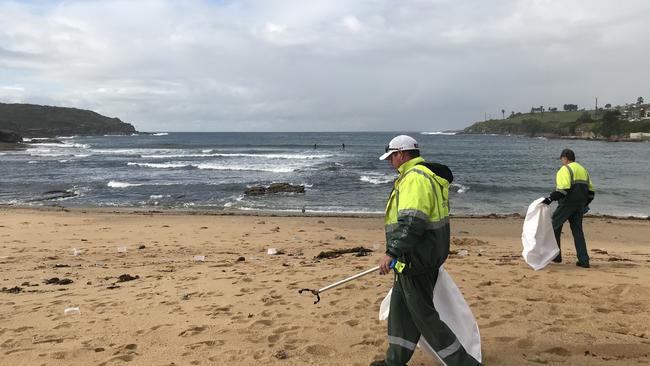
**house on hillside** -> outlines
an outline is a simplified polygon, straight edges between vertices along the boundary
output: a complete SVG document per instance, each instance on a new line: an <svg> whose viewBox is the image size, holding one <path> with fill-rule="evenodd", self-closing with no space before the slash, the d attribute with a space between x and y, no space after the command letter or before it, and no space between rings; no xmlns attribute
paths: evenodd
<svg viewBox="0 0 650 366"><path fill-rule="evenodd" d="M641 140L650 140L650 133L638 132L634 132L636 133L630 133L630 139Z"/></svg>
<svg viewBox="0 0 650 366"><path fill-rule="evenodd" d="M617 107L621 114L621 118L631 121L641 120L646 119L650 119L650 104L645 104L639 102L635 103L627 103L621 107Z"/></svg>

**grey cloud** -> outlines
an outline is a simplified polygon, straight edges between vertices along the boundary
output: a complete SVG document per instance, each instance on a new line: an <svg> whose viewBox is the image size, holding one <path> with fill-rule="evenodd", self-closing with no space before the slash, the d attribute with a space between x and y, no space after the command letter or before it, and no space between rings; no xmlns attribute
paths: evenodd
<svg viewBox="0 0 650 366"><path fill-rule="evenodd" d="M437 130L463 127L489 113L496 118L502 110L526 110L532 105L592 104L595 95L605 102L624 103L648 90L643 78L648 51L637 42L650 28L644 18L650 7L645 1L627 1L624 7L605 1L566 1L560 2L503 0L487 2L452 1L286 1L158 1L62 1L25 5L21 2L0 2L0 74L13 76L0 81L1 98L6 100L41 101L90 109L134 123L139 130L284 130Z"/></svg>

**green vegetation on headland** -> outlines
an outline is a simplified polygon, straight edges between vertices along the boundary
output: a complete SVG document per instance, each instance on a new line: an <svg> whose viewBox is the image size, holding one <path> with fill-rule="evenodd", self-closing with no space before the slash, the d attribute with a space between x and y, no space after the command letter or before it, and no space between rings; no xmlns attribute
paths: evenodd
<svg viewBox="0 0 650 366"><path fill-rule="evenodd" d="M530 113L519 113L511 112L510 116L506 117L503 109L503 119L492 119L476 123L464 129L463 133L472 134L490 134L536 136L560 138L600 139L613 140L629 140L650 139L650 131L650 104L643 104L643 98L639 97L636 103L613 107L607 104L605 109L577 110L577 105L571 104L564 105L564 111L559 111L555 108L533 107Z"/></svg>
<svg viewBox="0 0 650 366"><path fill-rule="evenodd" d="M129 135L137 132L133 125L123 122L119 119L106 117L92 111L73 108L35 105L31 104L10 104L0 103L0 135L7 136L15 136L31 138L50 138L58 136L85 135L103 135L108 134Z"/></svg>

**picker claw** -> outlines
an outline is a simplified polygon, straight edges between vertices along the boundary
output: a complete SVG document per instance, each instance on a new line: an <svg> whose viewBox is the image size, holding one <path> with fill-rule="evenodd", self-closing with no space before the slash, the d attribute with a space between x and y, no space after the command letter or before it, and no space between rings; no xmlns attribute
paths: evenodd
<svg viewBox="0 0 650 366"><path fill-rule="evenodd" d="M307 289L305 288L306 289L301 289L299 290L299 294L300 294L304 291L308 291L312 293L312 294L316 296L316 301L314 301L314 304L317 304L320 300L320 294L318 290Z"/></svg>

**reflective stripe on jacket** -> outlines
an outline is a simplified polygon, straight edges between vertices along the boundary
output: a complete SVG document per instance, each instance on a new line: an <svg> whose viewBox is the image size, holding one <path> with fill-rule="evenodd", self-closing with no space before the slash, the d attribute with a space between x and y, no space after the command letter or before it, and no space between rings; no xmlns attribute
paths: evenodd
<svg viewBox="0 0 650 366"><path fill-rule="evenodd" d="M556 192L559 192L564 197L560 199L560 203L566 205L574 205L583 206L587 204L593 197L595 190L587 170L577 162L572 162L567 165L560 168L556 175Z"/></svg>
<svg viewBox="0 0 650 366"><path fill-rule="evenodd" d="M450 183L445 179L435 174L425 166L418 164L424 162L423 158L419 157L410 160L399 167L399 177L395 182L386 207L385 224L386 240L387 244L386 253L406 264L403 274L415 275L427 272L440 266L448 257L450 237L448 191Z"/></svg>

